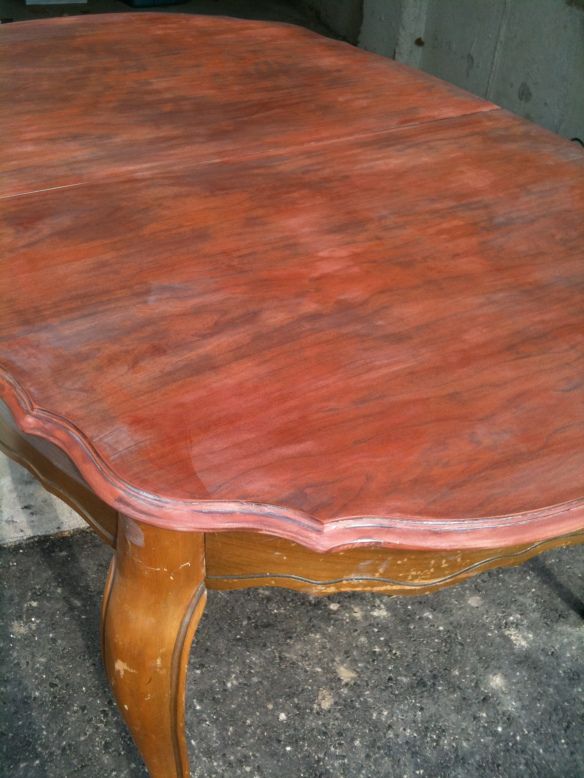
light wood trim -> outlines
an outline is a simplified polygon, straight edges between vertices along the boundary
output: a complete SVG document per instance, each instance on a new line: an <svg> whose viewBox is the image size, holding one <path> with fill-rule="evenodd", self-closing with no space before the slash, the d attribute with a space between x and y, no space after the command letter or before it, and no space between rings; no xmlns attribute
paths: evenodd
<svg viewBox="0 0 584 778"><path fill-rule="evenodd" d="M584 531L548 541L513 547L457 551L424 551L393 548L355 548L335 553L319 554L287 540L257 533L233 532L229 533L210 533L206 535L206 588L224 590L263 586L290 588L314 595L325 595L345 591L371 591L388 594L422 594L457 583L486 570L520 564L535 555L552 548L584 542Z"/></svg>

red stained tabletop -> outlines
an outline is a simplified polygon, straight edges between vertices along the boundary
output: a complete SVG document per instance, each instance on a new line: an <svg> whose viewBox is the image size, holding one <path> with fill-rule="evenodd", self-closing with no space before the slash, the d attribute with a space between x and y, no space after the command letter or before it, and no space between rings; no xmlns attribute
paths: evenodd
<svg viewBox="0 0 584 778"><path fill-rule="evenodd" d="M11 24L0 30L0 185L2 262L0 280L0 392L20 427L62 447L100 497L131 516L166 527L203 530L245 528L271 532L321 550L358 543L400 544L412 547L480 547L542 540L584 527L584 420L584 155L579 147L429 76L292 26L177 15L123 14Z"/></svg>

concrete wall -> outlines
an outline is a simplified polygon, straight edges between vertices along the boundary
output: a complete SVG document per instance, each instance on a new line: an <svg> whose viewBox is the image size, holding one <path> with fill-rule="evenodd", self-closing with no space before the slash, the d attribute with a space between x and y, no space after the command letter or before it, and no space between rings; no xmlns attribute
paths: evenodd
<svg viewBox="0 0 584 778"><path fill-rule="evenodd" d="M584 138L584 0L363 0L361 27L358 40L360 47L403 61L452 82L565 136ZM337 18L346 29L346 20L359 4L353 0L310 0L327 11L322 18L338 33Z"/></svg>

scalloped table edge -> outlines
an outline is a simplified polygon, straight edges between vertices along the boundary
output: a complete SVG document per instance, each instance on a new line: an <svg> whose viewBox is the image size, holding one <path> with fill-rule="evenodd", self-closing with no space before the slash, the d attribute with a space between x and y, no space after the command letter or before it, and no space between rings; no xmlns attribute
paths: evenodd
<svg viewBox="0 0 584 778"><path fill-rule="evenodd" d="M309 514L282 506L246 501L174 499L144 491L118 477L78 428L65 418L36 406L28 394L4 367L0 366L0 395L21 432L39 437L55 445L65 453L96 495L113 508L132 518L154 526L172 530L209 532L247 530L265 533L296 542L316 552L324 552L365 545L424 549L455 550L509 546L551 539L584 528L584 498L534 510L501 516L465 517L442 519L429 516L347 516L331 519L324 523Z"/></svg>

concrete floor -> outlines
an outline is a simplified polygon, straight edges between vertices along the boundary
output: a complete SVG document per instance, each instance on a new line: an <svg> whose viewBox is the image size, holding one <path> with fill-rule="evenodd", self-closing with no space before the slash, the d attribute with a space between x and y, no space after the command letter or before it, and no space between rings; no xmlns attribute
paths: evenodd
<svg viewBox="0 0 584 778"><path fill-rule="evenodd" d="M49 493L24 469L0 453L0 545L19 543L34 537L59 534L86 527L85 521L62 501Z"/></svg>
<svg viewBox="0 0 584 778"><path fill-rule="evenodd" d="M281 590L212 593L191 654L187 701L187 729L194 778L252 777L271 778L437 778L502 777L581 778L584 774L584 602L584 556L581 547L552 552L519 568L490 572L455 588L424 597L398 598L351 594L320 600ZM0 774L12 778L87 778L143 776L147 775L118 715L101 667L98 638L98 605L111 552L87 531L69 537L44 539L0 549L0 577L3 601L0 634Z"/></svg>

